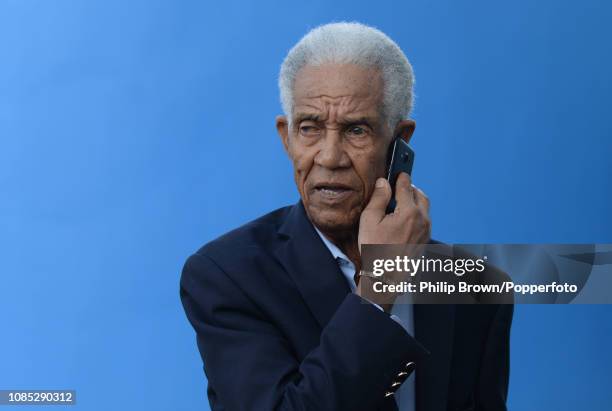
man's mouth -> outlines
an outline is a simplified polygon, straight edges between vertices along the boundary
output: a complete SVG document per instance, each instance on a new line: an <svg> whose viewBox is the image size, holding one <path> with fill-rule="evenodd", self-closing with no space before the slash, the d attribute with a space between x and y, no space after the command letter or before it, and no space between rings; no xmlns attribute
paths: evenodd
<svg viewBox="0 0 612 411"><path fill-rule="evenodd" d="M350 187L342 184L320 184L315 186L315 192L319 194L323 198L330 201L343 199L347 194L353 191Z"/></svg>

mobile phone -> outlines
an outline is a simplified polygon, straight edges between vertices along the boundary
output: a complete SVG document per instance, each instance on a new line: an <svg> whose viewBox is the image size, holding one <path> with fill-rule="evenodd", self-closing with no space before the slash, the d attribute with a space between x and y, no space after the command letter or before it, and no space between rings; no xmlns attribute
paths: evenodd
<svg viewBox="0 0 612 411"><path fill-rule="evenodd" d="M387 157L387 177L392 189L392 196L385 212L388 214L393 212L396 206L395 191L396 182L400 172L405 172L411 176L414 160L414 152L402 138L396 137L391 145L390 145Z"/></svg>

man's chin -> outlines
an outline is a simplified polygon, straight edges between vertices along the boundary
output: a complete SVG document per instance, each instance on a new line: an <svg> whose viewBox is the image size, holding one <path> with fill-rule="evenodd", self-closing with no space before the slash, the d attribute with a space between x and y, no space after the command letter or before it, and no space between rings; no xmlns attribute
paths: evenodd
<svg viewBox="0 0 612 411"><path fill-rule="evenodd" d="M308 205L305 207L311 221L321 230L328 232L352 231L358 224L360 214L359 210L354 208L336 207L332 208L328 207L320 207L316 205Z"/></svg>

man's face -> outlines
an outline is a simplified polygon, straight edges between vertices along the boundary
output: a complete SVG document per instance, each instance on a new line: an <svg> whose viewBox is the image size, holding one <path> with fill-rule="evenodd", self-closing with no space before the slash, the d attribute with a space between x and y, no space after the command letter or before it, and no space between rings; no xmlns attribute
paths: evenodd
<svg viewBox="0 0 612 411"><path fill-rule="evenodd" d="M381 111L383 86L382 78L377 70L364 68L350 64L328 64L316 67L307 66L300 70L294 83L292 123L290 127L283 116L277 117L277 128L293 164L295 181L308 215L316 226L329 232L345 231L356 227L360 215L370 198L376 179L384 175L387 150L391 142L392 134Z"/></svg>

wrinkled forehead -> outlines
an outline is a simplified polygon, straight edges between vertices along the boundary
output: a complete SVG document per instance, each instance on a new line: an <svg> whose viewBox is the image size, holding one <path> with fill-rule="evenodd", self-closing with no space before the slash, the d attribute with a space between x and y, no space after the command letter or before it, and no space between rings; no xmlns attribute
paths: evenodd
<svg viewBox="0 0 612 411"><path fill-rule="evenodd" d="M292 117L304 113L318 113L322 115L334 114L339 115L364 116L380 116L382 112L383 83L379 70L372 68L366 68L352 64L328 64L320 66L306 66L300 70L296 76L293 87L293 104Z"/></svg>

